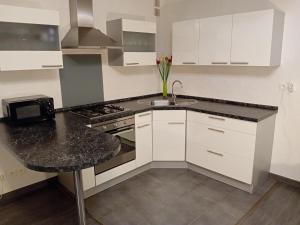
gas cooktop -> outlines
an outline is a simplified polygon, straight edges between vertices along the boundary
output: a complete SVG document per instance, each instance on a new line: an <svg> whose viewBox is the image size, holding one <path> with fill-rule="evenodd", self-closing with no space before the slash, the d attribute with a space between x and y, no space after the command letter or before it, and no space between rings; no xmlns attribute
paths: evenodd
<svg viewBox="0 0 300 225"><path fill-rule="evenodd" d="M129 109L127 109L121 106L115 105L110 104L110 105L92 106L90 106L71 111L78 115L91 119L97 118L109 115L112 115L120 113L127 111L129 111Z"/></svg>

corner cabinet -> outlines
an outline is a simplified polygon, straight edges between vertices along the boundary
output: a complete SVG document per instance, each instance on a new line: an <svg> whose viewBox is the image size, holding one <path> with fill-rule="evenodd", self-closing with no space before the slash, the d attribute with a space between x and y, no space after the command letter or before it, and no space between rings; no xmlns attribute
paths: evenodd
<svg viewBox="0 0 300 225"><path fill-rule="evenodd" d="M186 111L182 110L177 111L167 110L163 111L153 111L153 161L185 161L185 146L186 138L185 140L186 126Z"/></svg>
<svg viewBox="0 0 300 225"><path fill-rule="evenodd" d="M59 36L59 13L56 11L17 7L4 5L0 5L0 71L27 70L50 69L56 69L63 68L63 62Z"/></svg>
<svg viewBox="0 0 300 225"><path fill-rule="evenodd" d="M249 66L279 66L281 62L282 43L284 27L284 14L278 10L271 9L259 11L215 17L206 18L195 20L173 23L173 49L174 65L182 65L189 64L196 65Z"/></svg>
<svg viewBox="0 0 300 225"><path fill-rule="evenodd" d="M107 34L115 40L117 41L118 45L122 46L122 48L112 48L108 49L108 58L110 66L141 66L156 65L156 26L155 22L142 21L134 20L122 19L107 21Z"/></svg>

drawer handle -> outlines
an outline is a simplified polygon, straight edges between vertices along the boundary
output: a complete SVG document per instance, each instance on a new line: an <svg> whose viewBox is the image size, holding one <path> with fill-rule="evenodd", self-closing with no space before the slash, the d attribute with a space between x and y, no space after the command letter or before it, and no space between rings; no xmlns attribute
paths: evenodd
<svg viewBox="0 0 300 225"><path fill-rule="evenodd" d="M64 66L62 65L42 65L42 68L61 68Z"/></svg>
<svg viewBox="0 0 300 225"><path fill-rule="evenodd" d="M208 130L220 133L225 134L225 131L211 128L208 128Z"/></svg>
<svg viewBox="0 0 300 225"><path fill-rule="evenodd" d="M143 117L151 115L151 113L145 113L147 114L141 114L137 116L142 117Z"/></svg>
<svg viewBox="0 0 300 225"><path fill-rule="evenodd" d="M207 117L210 119L222 121L227 121L223 118L215 117L212 116Z"/></svg>
<svg viewBox="0 0 300 225"><path fill-rule="evenodd" d="M132 62L134 63L126 63L126 65L139 65L141 63L136 63Z"/></svg>
<svg viewBox="0 0 300 225"><path fill-rule="evenodd" d="M197 63L195 62L182 62L183 65L195 65Z"/></svg>
<svg viewBox="0 0 300 225"><path fill-rule="evenodd" d="M207 150L208 153L222 157L224 157L224 155L220 153L215 152L210 150Z"/></svg>
<svg viewBox="0 0 300 225"><path fill-rule="evenodd" d="M172 125L184 125L186 123L182 122L170 122L167 124Z"/></svg>
<svg viewBox="0 0 300 225"><path fill-rule="evenodd" d="M147 125L138 126L138 129L143 129L141 128L149 127L151 125L149 124L145 124Z"/></svg>
<svg viewBox="0 0 300 225"><path fill-rule="evenodd" d="M232 62L229 64L236 65L247 65L250 63L248 62Z"/></svg>
<svg viewBox="0 0 300 225"><path fill-rule="evenodd" d="M211 62L212 65L227 65L229 63L225 62Z"/></svg>

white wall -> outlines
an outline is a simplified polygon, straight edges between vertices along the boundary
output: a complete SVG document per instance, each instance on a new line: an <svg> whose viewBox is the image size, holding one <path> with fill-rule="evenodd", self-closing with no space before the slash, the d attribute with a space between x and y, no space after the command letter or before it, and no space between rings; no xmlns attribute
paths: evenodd
<svg viewBox="0 0 300 225"><path fill-rule="evenodd" d="M300 127L297 125L300 124L300 94L299 90L292 94L281 91L279 85L283 82L294 82L296 87L300 87L300 12L300 0L274 0L270 1L264 0L164 0L161 11L161 16L159 20L158 31L159 35L158 40L159 51L163 54L171 54L171 23L174 21L220 15L255 10L271 8L278 8L286 13L282 60L282 65L277 68L254 68L204 67L173 67L171 76L171 80L179 79L183 81L184 85L183 90L176 90L184 94L255 103L279 106L279 112L277 118L271 172L293 179L300 181Z"/></svg>
<svg viewBox="0 0 300 225"><path fill-rule="evenodd" d="M159 90L158 82L160 77L155 73L155 67L145 67L136 69L132 68L113 68L108 66L107 59L107 54L105 50L102 58L103 64L104 96L106 100L129 97L139 95L157 93ZM62 107L61 90L60 86L59 71L55 70L47 71L39 71L0 72L0 99L8 97L29 95L36 94L44 94L54 97L55 101L55 107L58 108ZM106 20L120 18L135 18L139 19L156 20L153 16L153 2L148 0L94 0L95 27L99 28L106 33ZM7 181L5 184L5 193L47 178L48 174L31 172L27 170L19 175L14 174L22 167L4 148L0 146L0 174L4 173L8 174ZM51 9L60 11L60 37L63 38L70 28L69 7L69 0L0 0L0 4L5 4L26 7ZM0 105L0 117L2 117L2 110ZM0 196L2 187L0 182Z"/></svg>

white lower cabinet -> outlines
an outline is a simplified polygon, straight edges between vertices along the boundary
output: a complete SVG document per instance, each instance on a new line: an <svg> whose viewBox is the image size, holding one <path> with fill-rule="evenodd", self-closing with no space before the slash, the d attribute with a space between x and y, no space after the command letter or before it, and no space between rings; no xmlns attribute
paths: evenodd
<svg viewBox="0 0 300 225"><path fill-rule="evenodd" d="M269 172L274 131L275 116L259 122L251 122L235 119L233 119L196 112L187 112L187 162L191 163L195 165L220 174L241 182L248 184L253 187L262 179L260 178Z"/></svg>
<svg viewBox="0 0 300 225"><path fill-rule="evenodd" d="M186 111L175 111L167 110L165 111L154 111L153 114L153 161L185 161L185 144L186 122Z"/></svg>
<svg viewBox="0 0 300 225"><path fill-rule="evenodd" d="M152 162L152 112L144 112L146 113L142 113L135 115L135 120L136 126L135 124L136 140L136 167L140 167L149 163Z"/></svg>

